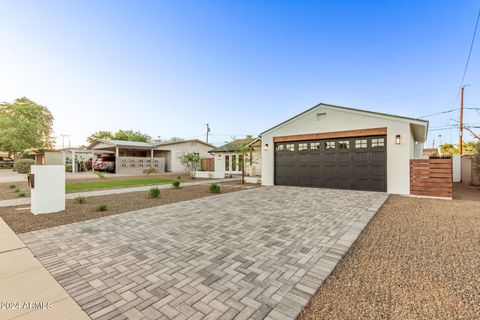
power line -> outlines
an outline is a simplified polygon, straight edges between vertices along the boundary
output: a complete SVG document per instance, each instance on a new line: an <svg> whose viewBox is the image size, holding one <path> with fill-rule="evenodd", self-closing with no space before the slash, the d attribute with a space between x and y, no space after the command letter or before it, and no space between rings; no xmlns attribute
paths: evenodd
<svg viewBox="0 0 480 320"><path fill-rule="evenodd" d="M470 46L469 51L463 73L461 82L459 87L459 91L456 96L453 106L457 104L459 98L459 94L464 84L464 82L468 68L471 55L473 48L475 42L478 25L480 17L480 9L479 9L472 38L472 40Z"/></svg>
<svg viewBox="0 0 480 320"><path fill-rule="evenodd" d="M463 74L461 83L460 87L462 87L464 83L464 81L469 64L470 59L474 44L476 36L478 26L480 18L480 8L477 15L477 17L476 22L469 51Z"/></svg>
<svg viewBox="0 0 480 320"><path fill-rule="evenodd" d="M459 110L459 108L454 108L456 109L452 109L431 114L420 117L418 118L420 119L437 115L439 115L454 112ZM477 110L475 111L479 112L480 108L464 108L464 110Z"/></svg>
<svg viewBox="0 0 480 320"><path fill-rule="evenodd" d="M454 109L453 109L440 112L432 114L426 115L418 118L420 119L433 116L437 115L444 114L452 112L459 110L458 108Z"/></svg>

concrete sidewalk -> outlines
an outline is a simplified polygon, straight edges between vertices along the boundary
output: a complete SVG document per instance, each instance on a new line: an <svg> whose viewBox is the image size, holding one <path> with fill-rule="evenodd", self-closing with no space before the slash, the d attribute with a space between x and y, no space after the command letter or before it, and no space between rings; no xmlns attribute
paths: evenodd
<svg viewBox="0 0 480 320"><path fill-rule="evenodd" d="M31 319L86 320L90 319L87 315L73 299L32 254L32 253L7 225L4 221L0 218L0 312L0 319L15 319L24 320Z"/></svg>
<svg viewBox="0 0 480 320"><path fill-rule="evenodd" d="M66 195L66 199L73 199L79 196L90 197L108 195L126 193L143 191L147 191L153 187L157 187L161 189L171 188L171 184L160 184L156 185L150 185L134 187L118 188L105 189L89 191L82 192L68 193ZM182 183L181 186L190 186L206 184L226 182L230 182L240 180L240 178L229 178L225 179L221 179L203 180L199 181ZM30 205L30 198L17 198L15 199L4 200L0 201L0 207L4 207L22 205Z"/></svg>

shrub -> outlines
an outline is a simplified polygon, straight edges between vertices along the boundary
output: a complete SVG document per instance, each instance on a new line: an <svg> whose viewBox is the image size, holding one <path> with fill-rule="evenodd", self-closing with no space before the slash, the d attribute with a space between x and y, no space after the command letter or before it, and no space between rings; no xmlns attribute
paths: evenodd
<svg viewBox="0 0 480 320"><path fill-rule="evenodd" d="M15 193L19 193L21 190L18 188L17 187L14 191Z"/></svg>
<svg viewBox="0 0 480 320"><path fill-rule="evenodd" d="M65 171L68 172L72 172L72 165L70 164L66 164L65 167Z"/></svg>
<svg viewBox="0 0 480 320"><path fill-rule="evenodd" d="M108 206L105 204L101 204L96 207L96 211L106 211L108 210Z"/></svg>
<svg viewBox="0 0 480 320"><path fill-rule="evenodd" d="M220 186L218 184L214 183L212 183L209 187L211 193L220 193Z"/></svg>
<svg viewBox="0 0 480 320"><path fill-rule="evenodd" d="M180 188L180 180L176 180L172 182L172 184L173 188L178 189Z"/></svg>
<svg viewBox="0 0 480 320"><path fill-rule="evenodd" d="M14 165L15 170L19 173L30 173L31 167L35 162L33 159L20 159L16 161Z"/></svg>
<svg viewBox="0 0 480 320"><path fill-rule="evenodd" d="M10 185L9 186L10 189L15 189L16 187L16 185L14 184L12 184Z"/></svg>
<svg viewBox="0 0 480 320"><path fill-rule="evenodd" d="M82 204L86 202L86 198L82 196L76 196L78 197L74 198L74 202L80 204Z"/></svg>
<svg viewBox="0 0 480 320"><path fill-rule="evenodd" d="M95 170L95 174L101 179L105 179L106 178L104 174L104 173L96 171Z"/></svg>
<svg viewBox="0 0 480 320"><path fill-rule="evenodd" d="M153 167L149 167L148 169L143 171L145 174L152 174L157 173L157 170Z"/></svg>
<svg viewBox="0 0 480 320"><path fill-rule="evenodd" d="M19 192L18 195L18 197L25 197L26 195L26 193L24 192Z"/></svg>
<svg viewBox="0 0 480 320"><path fill-rule="evenodd" d="M156 187L150 189L149 190L148 194L149 198L158 198L160 195L160 189Z"/></svg>
<svg viewBox="0 0 480 320"><path fill-rule="evenodd" d="M179 180L182 178L179 176L178 175L176 179Z"/></svg>

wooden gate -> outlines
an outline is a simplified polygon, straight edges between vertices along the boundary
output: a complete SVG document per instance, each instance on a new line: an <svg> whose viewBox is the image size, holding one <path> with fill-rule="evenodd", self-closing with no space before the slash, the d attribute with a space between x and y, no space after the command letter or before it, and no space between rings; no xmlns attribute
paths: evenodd
<svg viewBox="0 0 480 320"><path fill-rule="evenodd" d="M214 168L214 158L202 158L201 161L201 170L204 171L215 171Z"/></svg>
<svg viewBox="0 0 480 320"><path fill-rule="evenodd" d="M411 195L437 197L452 198L453 193L452 172L452 159L418 159L416 160L410 160L410 191Z"/></svg>

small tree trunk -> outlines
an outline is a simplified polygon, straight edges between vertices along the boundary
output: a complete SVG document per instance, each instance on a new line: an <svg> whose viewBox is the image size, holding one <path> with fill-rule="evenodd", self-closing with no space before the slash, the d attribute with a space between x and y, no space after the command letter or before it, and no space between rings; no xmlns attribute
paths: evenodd
<svg viewBox="0 0 480 320"><path fill-rule="evenodd" d="M242 155L241 174L241 184L244 184L245 182L245 153L243 150Z"/></svg>

